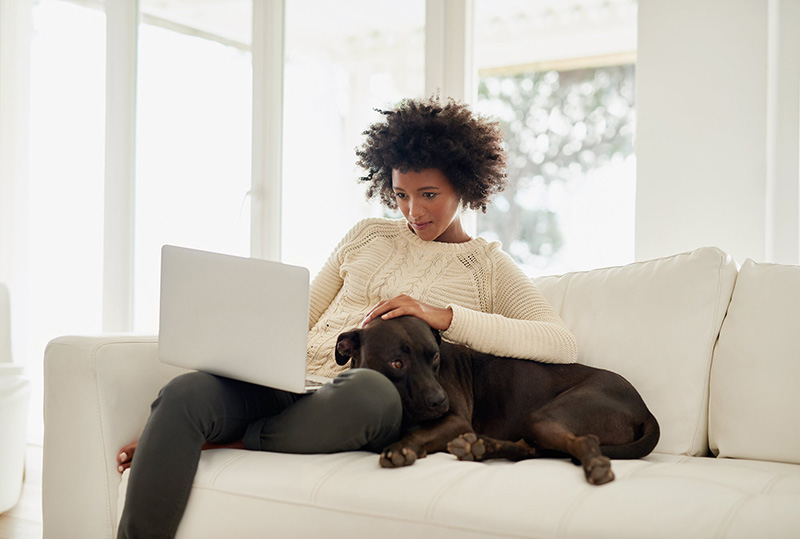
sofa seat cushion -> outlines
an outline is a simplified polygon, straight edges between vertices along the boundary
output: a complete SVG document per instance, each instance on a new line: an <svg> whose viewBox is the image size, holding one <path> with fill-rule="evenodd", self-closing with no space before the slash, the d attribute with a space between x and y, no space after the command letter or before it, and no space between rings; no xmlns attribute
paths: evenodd
<svg viewBox="0 0 800 539"><path fill-rule="evenodd" d="M702 248L692 252L616 267L534 279L537 285L576 336L580 362L614 371L628 379L637 389L661 425L661 438L656 448L658 452L702 456L708 454L708 384L712 354L736 280L737 266L728 255L715 248Z"/></svg>
<svg viewBox="0 0 800 539"><path fill-rule="evenodd" d="M307 537L320 532L326 537L606 537L610 538L739 537L743 538L792 536L800 527L800 465L682 456L655 453L643 460L613 461L617 481L598 487L587 484L580 469L567 460L541 459L520 462L496 461L488 463L460 462L448 454L434 454L404 469L380 469L375 453L353 452L325 455L295 455L229 450L204 451L178 537ZM120 487L120 505L127 485L127 471Z"/></svg>
<svg viewBox="0 0 800 539"><path fill-rule="evenodd" d="M800 266L756 263L748 259L741 268L715 353L711 374L710 423L710 446L715 455L800 463Z"/></svg>

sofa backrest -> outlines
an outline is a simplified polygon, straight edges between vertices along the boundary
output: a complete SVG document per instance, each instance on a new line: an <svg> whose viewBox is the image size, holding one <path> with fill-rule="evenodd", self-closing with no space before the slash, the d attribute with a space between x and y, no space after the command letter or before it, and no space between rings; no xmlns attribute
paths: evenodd
<svg viewBox="0 0 800 539"><path fill-rule="evenodd" d="M712 452L718 456L800 463L800 266L755 263L748 259L741 268L713 360L710 384L710 444Z"/></svg>
<svg viewBox="0 0 800 539"><path fill-rule="evenodd" d="M636 387L659 422L662 436L655 451L674 454L703 455L708 453L708 389L712 355L736 279L737 266L730 256L715 248L702 248L692 252L622 266L533 279L536 284L576 336L580 362L614 371L622 375Z"/></svg>

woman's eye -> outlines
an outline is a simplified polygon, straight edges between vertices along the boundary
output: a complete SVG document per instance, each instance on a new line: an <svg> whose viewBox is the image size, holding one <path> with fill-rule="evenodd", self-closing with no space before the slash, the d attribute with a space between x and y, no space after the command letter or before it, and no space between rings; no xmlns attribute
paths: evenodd
<svg viewBox="0 0 800 539"><path fill-rule="evenodd" d="M432 199L437 197L439 193L435 193L431 192L432 193L424 193L424 195L423 196L428 199Z"/></svg>
<svg viewBox="0 0 800 539"><path fill-rule="evenodd" d="M401 199L405 198L405 194L403 193L394 193L396 199Z"/></svg>

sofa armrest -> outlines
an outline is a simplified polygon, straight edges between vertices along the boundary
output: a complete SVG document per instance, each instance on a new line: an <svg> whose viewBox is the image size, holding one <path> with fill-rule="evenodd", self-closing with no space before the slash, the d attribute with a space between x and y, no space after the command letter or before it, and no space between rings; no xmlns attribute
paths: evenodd
<svg viewBox="0 0 800 539"><path fill-rule="evenodd" d="M50 342L46 348L44 362L44 393L43 524L45 537L116 537L117 497L121 476L117 471L116 454L122 446L138 439L149 413L149 407L163 385L184 370L159 363L157 356L157 339L151 336L106 335L94 337L61 337Z"/></svg>

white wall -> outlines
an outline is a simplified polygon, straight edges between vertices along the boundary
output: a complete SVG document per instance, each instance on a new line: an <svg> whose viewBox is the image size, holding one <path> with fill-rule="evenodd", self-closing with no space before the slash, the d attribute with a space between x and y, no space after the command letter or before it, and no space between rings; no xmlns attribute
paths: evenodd
<svg viewBox="0 0 800 539"><path fill-rule="evenodd" d="M797 263L800 232L798 225L798 163L800 124L798 120L800 46L792 34L800 25L800 3L795 0L640 0L637 69L637 168L636 259L641 260L712 245L720 247L741 263L746 259Z"/></svg>

